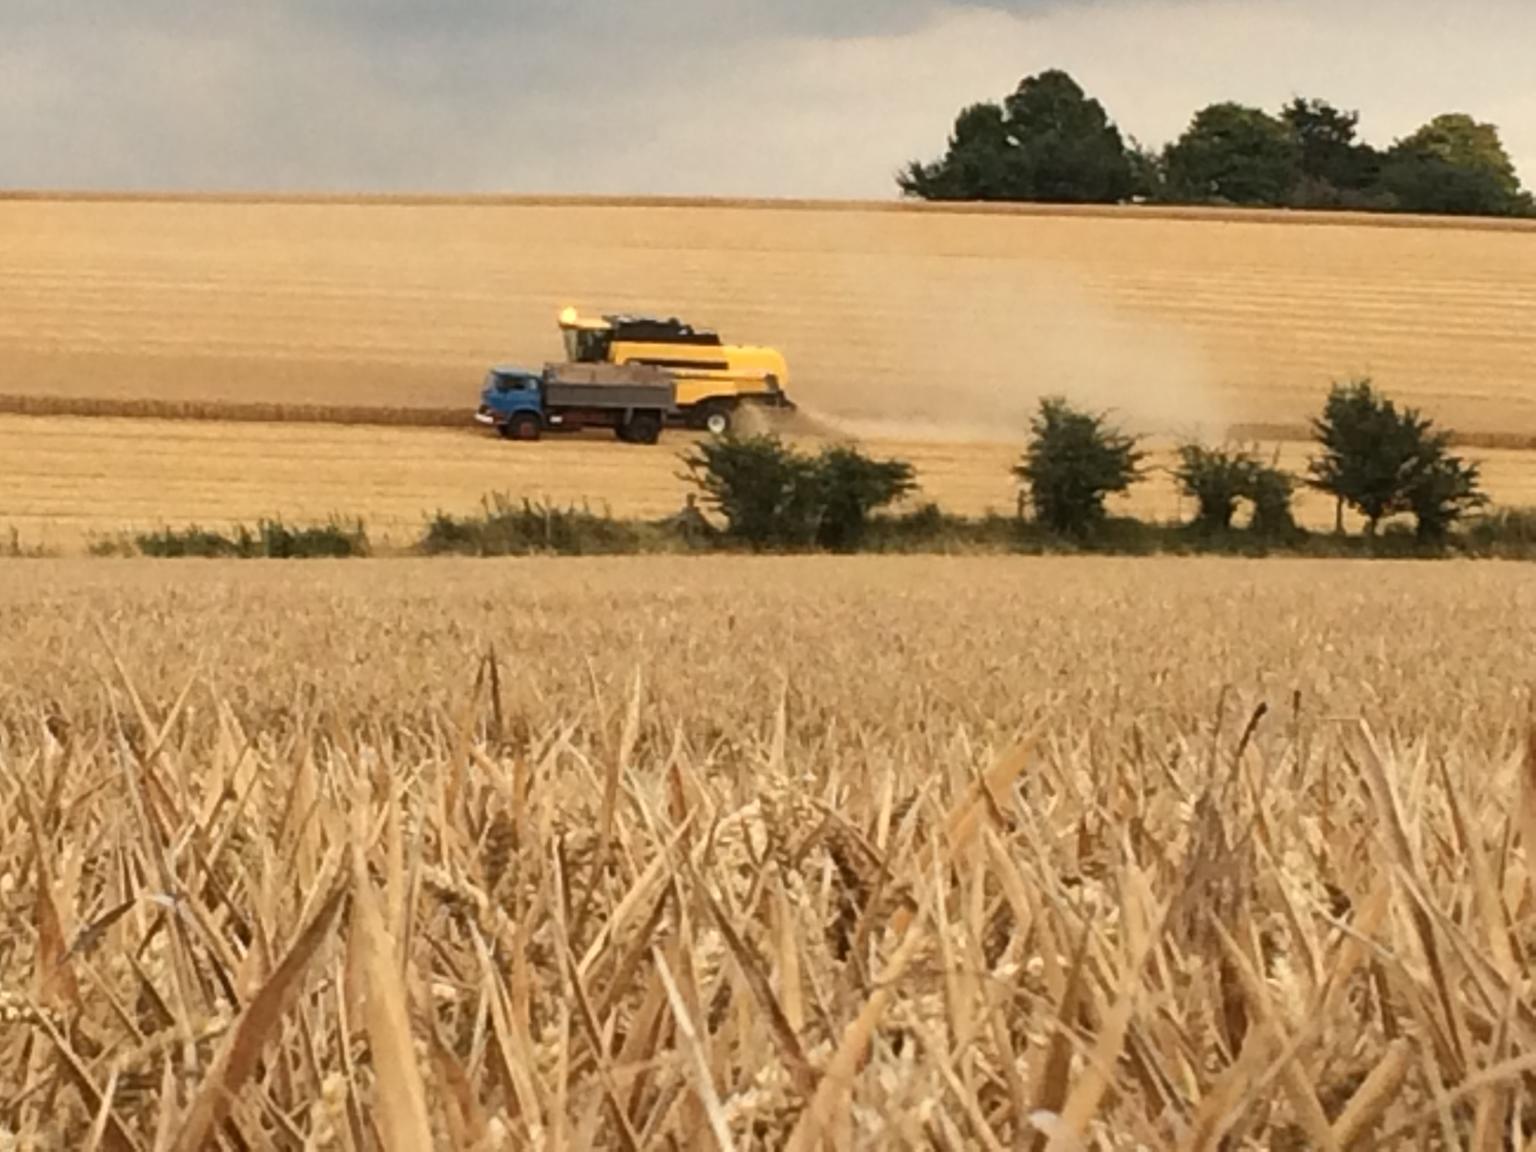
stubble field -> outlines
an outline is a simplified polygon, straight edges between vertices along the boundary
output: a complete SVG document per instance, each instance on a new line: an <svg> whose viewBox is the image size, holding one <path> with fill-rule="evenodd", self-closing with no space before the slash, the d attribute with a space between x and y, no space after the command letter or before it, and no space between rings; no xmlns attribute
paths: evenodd
<svg viewBox="0 0 1536 1152"><path fill-rule="evenodd" d="M196 1147L210 1130L243 1147L1007 1148L1048 1132L1052 1148L1530 1147L1536 1026L1527 969L1536 940L1536 746L1530 745L1536 590L1519 566L1264 561L926 559L328 563L9 562L0 579L0 897L10 929L0 939L0 1129L74 1147Z"/></svg>
<svg viewBox="0 0 1536 1152"><path fill-rule="evenodd" d="M694 437L670 433L658 448L633 448L604 437L512 445L480 431L337 425L0 416L0 458L9 484L0 529L13 528L24 545L69 553L119 533L192 523L226 529L267 517L320 522L333 515L364 517L373 542L385 550L413 546L434 511L473 512L482 495L498 491L562 505L582 503L626 517L659 518L675 514L691 490L679 458ZM900 456L918 468L921 489L905 505L930 499L959 514L1012 513L1018 487L1009 471L1020 459L1022 444L870 440L863 445L872 454ZM1188 518L1194 505L1179 494L1168 472L1176 462L1165 446L1149 459L1150 475L1126 497L1111 500L1112 510L1157 520ZM1501 504L1536 507L1536 454L1511 449L1476 449L1486 487ZM1333 525L1334 506L1321 495L1302 489L1295 502L1299 522L1324 531ZM1299 474L1306 470L1308 445L1282 444L1279 462Z"/></svg>
<svg viewBox="0 0 1536 1152"><path fill-rule="evenodd" d="M660 311L719 328L728 339L774 343L789 355L792 390L822 434L851 435L918 460L931 495L963 512L1012 504L1009 477L1037 396L1049 390L1116 411L1128 427L1160 438L1238 433L1299 463L1305 424L1334 380L1361 373L1470 438L1489 461L1489 490L1501 504L1530 502L1536 420L1536 230L1519 226L1188 212L908 211L871 206L574 202L313 202L0 199L0 410L218 416L238 404L251 416L436 423L468 416L487 364L558 357L557 309ZM226 423L203 426L0 416L5 521L68 549L89 529L340 509L413 526L436 504L464 512L492 487L534 488L640 514L674 510L681 495L671 451L633 451L607 440L528 451L491 441L478 428L349 430ZM1171 485L1159 479L1129 509L1159 515L1175 509Z"/></svg>

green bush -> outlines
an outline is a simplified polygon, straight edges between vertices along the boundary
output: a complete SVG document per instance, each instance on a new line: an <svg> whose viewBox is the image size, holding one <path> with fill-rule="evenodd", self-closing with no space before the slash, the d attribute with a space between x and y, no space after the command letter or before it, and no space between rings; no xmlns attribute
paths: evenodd
<svg viewBox="0 0 1536 1152"><path fill-rule="evenodd" d="M859 548L873 513L915 490L914 469L901 460L874 461L852 446L829 446L813 457L803 456L771 434L740 438L729 436L699 442L683 458L685 477L698 488L703 499L726 519L726 539L744 542L754 549L820 547L843 551Z"/></svg>
<svg viewBox="0 0 1536 1152"><path fill-rule="evenodd" d="M126 533L97 534L93 533L88 536L87 543L88 554L94 557L132 557L139 554L140 550L137 546L134 537Z"/></svg>
<svg viewBox="0 0 1536 1152"><path fill-rule="evenodd" d="M195 525L177 529L167 527L135 536L135 545L144 556L160 558L208 557L232 557L241 555L241 543L215 530L205 529Z"/></svg>
<svg viewBox="0 0 1536 1152"><path fill-rule="evenodd" d="M1247 494L1253 506L1250 530L1258 536L1271 540L1281 540L1295 537L1299 530L1293 515L1292 502L1297 482L1295 477L1277 467L1256 464L1249 477L1249 489Z"/></svg>
<svg viewBox="0 0 1536 1152"><path fill-rule="evenodd" d="M819 498L815 465L771 434L741 438L729 435L699 442L683 459L687 477L699 490L704 502L718 511L727 521L726 535L757 548L804 546L816 538Z"/></svg>
<svg viewBox="0 0 1536 1152"><path fill-rule="evenodd" d="M1297 529L1291 508L1296 479L1276 466L1261 464L1251 453L1224 449L1210 449L1193 444L1181 447L1174 475L1184 493L1196 500L1198 508L1193 527L1204 536L1221 535L1229 533L1240 502L1247 501L1253 509L1248 530L1268 540L1278 540L1294 535Z"/></svg>
<svg viewBox="0 0 1536 1152"><path fill-rule="evenodd" d="M504 493L494 493L483 499L481 514L459 518L439 511L429 523L417 549L429 555L452 553L482 556L508 556L550 553L565 555L623 554L647 550L641 526L581 507L561 508L551 504L535 503L525 498L514 500Z"/></svg>
<svg viewBox="0 0 1536 1152"><path fill-rule="evenodd" d="M967 526L966 519L946 513L935 503L927 502L912 510L901 514L875 517L867 524L863 539L864 547L872 551L904 551L914 548L921 549L946 540L953 540L963 534Z"/></svg>
<svg viewBox="0 0 1536 1152"><path fill-rule="evenodd" d="M1376 393L1368 379L1332 388L1322 414L1313 420L1313 430L1323 452L1309 464L1309 485L1336 498L1338 509L1338 529L1342 530L1342 508L1348 503L1366 519L1366 536L1374 536L1382 519L1401 513L1414 513L1420 539L1434 544L1444 540L1454 521L1487 501L1479 489L1479 469L1448 452L1449 437L1411 407L1399 411L1392 401Z"/></svg>
<svg viewBox="0 0 1536 1152"><path fill-rule="evenodd" d="M145 556L160 558L272 558L276 559L366 556L370 548L365 526L360 519L350 523L333 519L326 524L294 528L276 520L261 520L254 531L241 524L228 534L194 525L178 529L167 527L133 537L137 550ZM103 550L110 552L121 545L104 543Z"/></svg>
<svg viewBox="0 0 1536 1152"><path fill-rule="evenodd" d="M1196 527L1206 532L1223 532L1230 529L1240 499L1249 495L1255 463L1246 453L1206 448L1197 444L1188 444L1179 449L1179 464L1173 473L1182 491L1197 501Z"/></svg>
<svg viewBox="0 0 1536 1152"><path fill-rule="evenodd" d="M255 543L256 554L265 558L338 558L369 555L370 547L364 525L360 519L350 524L334 520L323 525L292 528L278 520L260 522Z"/></svg>
<svg viewBox="0 0 1536 1152"><path fill-rule="evenodd" d="M1469 518L1464 529L1467 544L1477 552L1536 558L1536 508L1499 508Z"/></svg>
<svg viewBox="0 0 1536 1152"><path fill-rule="evenodd" d="M1032 422L1032 438L1022 462L1013 471L1025 485L1040 523L1059 535L1081 537L1105 522L1105 499L1109 494L1126 492L1140 477L1139 465L1146 455L1136 447L1136 439L1105 427L1104 416L1074 410L1061 396L1042 399L1039 412Z"/></svg>
<svg viewBox="0 0 1536 1152"><path fill-rule="evenodd" d="M429 521L426 530L417 545L417 550L429 555L454 554L481 554L481 543L484 519L467 517L459 518L439 510Z"/></svg>
<svg viewBox="0 0 1536 1152"><path fill-rule="evenodd" d="M1443 452L1443 433L1428 445L1407 488L1407 503L1416 520L1416 532L1421 541L1441 544L1447 539L1451 526L1468 512L1487 504L1488 499L1480 489L1480 468L1476 465Z"/></svg>
<svg viewBox="0 0 1536 1152"><path fill-rule="evenodd" d="M1002 552L1017 550L1021 536L1020 525L1016 517L991 513L975 518L945 512L936 504L927 502L905 513L871 515L861 538L859 550L869 552L914 553L948 553L973 551Z"/></svg>
<svg viewBox="0 0 1536 1152"><path fill-rule="evenodd" d="M852 447L834 446L823 450L814 463L820 504L816 540L821 547L837 551L853 551L863 544L871 512L894 502L915 490L914 468L903 460L873 460Z"/></svg>

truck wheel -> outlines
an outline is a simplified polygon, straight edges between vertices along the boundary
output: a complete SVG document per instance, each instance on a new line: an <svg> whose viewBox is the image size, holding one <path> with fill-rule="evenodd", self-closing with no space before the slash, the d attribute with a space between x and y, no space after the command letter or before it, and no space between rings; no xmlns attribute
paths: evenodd
<svg viewBox="0 0 1536 1152"><path fill-rule="evenodd" d="M640 412L633 415L627 425L627 440L632 443L645 444L654 444L658 442L662 429L662 421L660 415L654 412Z"/></svg>
<svg viewBox="0 0 1536 1152"><path fill-rule="evenodd" d="M530 412L521 412L513 415L501 428L503 436L509 439L531 441L541 439L542 425L539 416Z"/></svg>

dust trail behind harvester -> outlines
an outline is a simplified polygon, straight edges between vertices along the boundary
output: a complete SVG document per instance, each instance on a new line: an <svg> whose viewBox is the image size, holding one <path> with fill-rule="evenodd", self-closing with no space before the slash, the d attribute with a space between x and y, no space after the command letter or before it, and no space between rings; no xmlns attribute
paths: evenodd
<svg viewBox="0 0 1536 1152"><path fill-rule="evenodd" d="M1013 429L1000 429L983 424L909 416L891 417L845 415L802 405L793 413L776 413L754 418L764 422L754 426L808 439L937 443L979 443L991 441L1019 439L1024 433Z"/></svg>
<svg viewBox="0 0 1536 1152"><path fill-rule="evenodd" d="M814 347L806 349L791 362L798 413L773 419L776 426L791 434L817 437L936 442L1023 441L1041 397L1059 393L1075 405L1109 412L1111 420L1127 430L1157 436L1220 438L1231 418L1220 402L1203 347L1190 334L1108 305L1087 283L1064 267L960 256L941 262L939 275L915 280L876 257L849 254L817 289L861 304L838 309L838 327L822 338L856 350L864 369L858 379L830 379L817 371ZM893 382L917 380L917 387Z"/></svg>

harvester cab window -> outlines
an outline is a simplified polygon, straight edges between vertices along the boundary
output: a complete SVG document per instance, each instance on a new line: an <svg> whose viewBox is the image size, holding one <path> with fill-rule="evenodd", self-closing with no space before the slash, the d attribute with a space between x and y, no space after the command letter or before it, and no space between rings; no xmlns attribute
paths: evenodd
<svg viewBox="0 0 1536 1152"><path fill-rule="evenodd" d="M564 336L568 360L578 363L603 363L607 358L611 337L608 331L574 328L565 330Z"/></svg>

